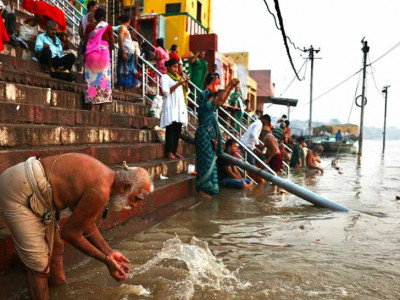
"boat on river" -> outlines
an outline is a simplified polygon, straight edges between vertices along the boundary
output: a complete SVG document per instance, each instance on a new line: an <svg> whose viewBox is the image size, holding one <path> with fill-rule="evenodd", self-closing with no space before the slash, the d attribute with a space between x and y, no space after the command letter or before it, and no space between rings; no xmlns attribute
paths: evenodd
<svg viewBox="0 0 400 300"><path fill-rule="evenodd" d="M341 152L350 152L354 149L354 145L358 139L358 126L353 124L337 124L335 125L324 125L313 128L312 145L322 145L325 152L336 152L340 149ZM341 134L341 138L338 138L334 135L340 130Z"/></svg>
<svg viewBox="0 0 400 300"><path fill-rule="evenodd" d="M326 137L313 137L312 140L312 146L320 145L324 147L324 152L337 152L340 148L340 152L352 152L354 149L354 145L356 141L349 139L345 138L341 140L337 140L334 136L328 136Z"/></svg>

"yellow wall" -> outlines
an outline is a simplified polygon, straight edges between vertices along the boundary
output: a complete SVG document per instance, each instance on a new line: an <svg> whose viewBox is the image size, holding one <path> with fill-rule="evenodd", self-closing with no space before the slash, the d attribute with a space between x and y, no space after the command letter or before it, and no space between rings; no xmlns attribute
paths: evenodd
<svg viewBox="0 0 400 300"><path fill-rule="evenodd" d="M186 12L190 14L195 20L197 16L197 1L202 2L202 7L201 24L206 28L210 28L211 20L212 0L144 0L144 13L150 13L152 12L160 14L166 14L166 4L175 3L181 3L181 12Z"/></svg>
<svg viewBox="0 0 400 300"><path fill-rule="evenodd" d="M178 45L179 56L183 55L187 51L189 50L189 39L190 37L186 30L187 15L179 15L177 16L171 16L166 18L166 38L165 45L166 49L170 49L171 45L174 44Z"/></svg>
<svg viewBox="0 0 400 300"><path fill-rule="evenodd" d="M257 105L256 101L257 97L257 83L254 79L249 76L247 78L247 97L251 102L251 106L250 110L253 111L257 109Z"/></svg>
<svg viewBox="0 0 400 300"><path fill-rule="evenodd" d="M226 56L230 57L234 60L236 64L241 65L248 67L249 63L249 53L247 52L233 52L231 53L225 53Z"/></svg>

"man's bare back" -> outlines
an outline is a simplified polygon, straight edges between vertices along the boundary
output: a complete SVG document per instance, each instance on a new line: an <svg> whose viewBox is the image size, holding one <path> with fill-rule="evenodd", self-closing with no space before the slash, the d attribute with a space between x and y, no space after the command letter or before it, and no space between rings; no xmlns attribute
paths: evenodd
<svg viewBox="0 0 400 300"><path fill-rule="evenodd" d="M76 153L67 153L69 154L47 157L40 160L44 168L47 177L52 187L54 204L57 210L62 210L68 207L73 211L78 203L85 193L96 193L106 196L110 196L112 185L115 179L115 172L99 161L88 155ZM104 206L108 198L104 197L99 197L99 206Z"/></svg>

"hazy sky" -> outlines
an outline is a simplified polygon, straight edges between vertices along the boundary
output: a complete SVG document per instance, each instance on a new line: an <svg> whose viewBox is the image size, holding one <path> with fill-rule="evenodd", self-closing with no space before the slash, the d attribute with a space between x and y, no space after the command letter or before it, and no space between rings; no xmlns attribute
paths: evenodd
<svg viewBox="0 0 400 300"><path fill-rule="evenodd" d="M314 62L314 99L361 68L362 62L361 40L365 35L370 47L369 55L372 62L400 41L400 0L279 0L286 33L299 48L312 46L322 49L316 57L322 57ZM286 54L281 33L274 25L273 18L268 12L263 0L213 0L213 30L219 35L219 52L246 51L250 53L250 69L272 69L272 80L276 85L275 96L280 96L294 76ZM387 126L400 126L400 46L372 66L379 91L385 85L389 85ZM332 92L313 103L313 121L328 121L333 118L338 118L342 123L347 121L358 80L356 76ZM384 103L382 95L376 90L371 73L367 75L367 95L368 103L365 109L365 126L383 127ZM310 64L309 62L305 81L293 83L283 97L295 98L299 100L298 107L291 112L291 119L307 120L309 115L309 86ZM290 45L291 52L296 68L299 69L308 55L296 50ZM287 111L285 107L273 106L266 111L275 117ZM350 119L351 123L360 124L360 108L354 107ZM267 0L272 12L276 13L273 0ZM358 94L361 94L361 82Z"/></svg>

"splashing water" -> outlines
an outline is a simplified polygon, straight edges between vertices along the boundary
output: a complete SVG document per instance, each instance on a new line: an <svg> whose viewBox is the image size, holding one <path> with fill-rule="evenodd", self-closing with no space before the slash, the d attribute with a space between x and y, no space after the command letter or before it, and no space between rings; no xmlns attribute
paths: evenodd
<svg viewBox="0 0 400 300"><path fill-rule="evenodd" d="M241 282L224 266L223 262L217 259L211 252L207 242L200 240L194 236L188 244L182 242L178 236L168 240L163 243L163 247L156 257L153 258L143 265L132 270L129 276L131 278L137 275L148 272L150 269L166 262L181 268L183 263L183 268L187 269L187 278L181 279L174 283L179 290L181 295L184 295L183 299L191 299L194 294L194 287L198 286L202 288L206 287L218 290L234 291L237 289L243 289L251 285L250 284Z"/></svg>
<svg viewBox="0 0 400 300"><path fill-rule="evenodd" d="M128 299L129 294L130 295L147 296L151 295L151 292L143 287L142 285L138 285L122 284L120 287L120 294L125 295L120 299L123 300Z"/></svg>

